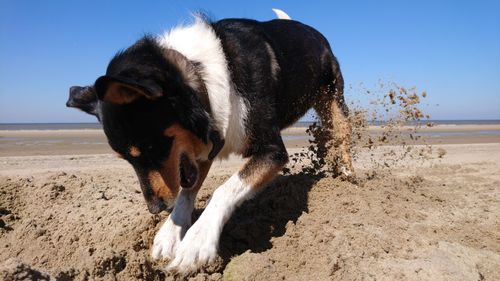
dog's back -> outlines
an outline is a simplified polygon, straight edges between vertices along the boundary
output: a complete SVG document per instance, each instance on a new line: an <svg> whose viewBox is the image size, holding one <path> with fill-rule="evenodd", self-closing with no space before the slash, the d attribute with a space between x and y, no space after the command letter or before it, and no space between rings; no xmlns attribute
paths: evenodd
<svg viewBox="0 0 500 281"><path fill-rule="evenodd" d="M269 112L267 106L272 105L279 105L274 110L281 128L287 127L297 121L307 110L313 106L321 89L328 87L343 88L343 83L337 61L333 55L328 42L323 35L311 27L297 21L277 19L265 22L243 19L226 19L213 23L214 30L221 39L228 61L233 81L240 94L257 110L263 107ZM332 84L336 80L337 85Z"/></svg>

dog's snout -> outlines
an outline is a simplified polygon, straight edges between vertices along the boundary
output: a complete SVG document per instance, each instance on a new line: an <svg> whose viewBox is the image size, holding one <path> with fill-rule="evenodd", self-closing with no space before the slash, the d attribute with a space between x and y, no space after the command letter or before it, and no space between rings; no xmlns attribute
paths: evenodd
<svg viewBox="0 0 500 281"><path fill-rule="evenodd" d="M160 173L154 170L144 169L134 166L138 177L143 195L146 201L147 207L151 214L157 214L164 210L171 209L175 203L175 198L178 193L172 194L168 187L165 183Z"/></svg>
<svg viewBox="0 0 500 281"><path fill-rule="evenodd" d="M166 209L167 209L168 206L166 205L164 201L157 197L153 197L149 200L147 200L147 205L149 212L153 214L157 214Z"/></svg>

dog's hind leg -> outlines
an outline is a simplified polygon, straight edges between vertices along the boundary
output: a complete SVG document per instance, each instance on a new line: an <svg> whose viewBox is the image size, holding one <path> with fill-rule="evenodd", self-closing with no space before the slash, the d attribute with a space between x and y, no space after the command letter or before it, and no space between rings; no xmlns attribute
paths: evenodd
<svg viewBox="0 0 500 281"><path fill-rule="evenodd" d="M322 135L319 142L319 152L324 159L334 176L340 176L354 181L354 172L350 155L351 135L351 126L349 120L349 115L348 108L345 102L343 93L344 83L337 61L333 59L333 74L334 79L325 87L321 89L320 97L314 107L321 121L322 127Z"/></svg>
<svg viewBox="0 0 500 281"><path fill-rule="evenodd" d="M216 189L207 206L199 218L187 232L175 254L175 259L170 263L169 268L182 272L191 271L213 260L217 255L217 251L220 235L224 225L238 206L258 193L282 168L288 160L288 155L279 134L279 129L275 128L278 135L279 139L270 144L266 142L258 141L259 145L251 144L256 147L251 154L247 155L249 159L239 172L234 174L222 185Z"/></svg>

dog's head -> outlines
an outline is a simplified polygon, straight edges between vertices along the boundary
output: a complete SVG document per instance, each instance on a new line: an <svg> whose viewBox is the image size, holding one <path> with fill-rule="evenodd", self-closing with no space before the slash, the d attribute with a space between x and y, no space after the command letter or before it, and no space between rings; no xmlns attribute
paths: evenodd
<svg viewBox="0 0 500 281"><path fill-rule="evenodd" d="M98 77L93 86L83 87L75 86L70 88L70 96L66 106L78 108L97 117L102 124L110 146L134 167L150 212L157 213L172 206L180 188L192 188L199 185L199 168L202 162L211 161L223 147L223 142L210 117L210 108L203 82L197 73L197 65L175 51L162 48L153 38L145 37L129 48L117 54L111 61L104 76Z"/></svg>

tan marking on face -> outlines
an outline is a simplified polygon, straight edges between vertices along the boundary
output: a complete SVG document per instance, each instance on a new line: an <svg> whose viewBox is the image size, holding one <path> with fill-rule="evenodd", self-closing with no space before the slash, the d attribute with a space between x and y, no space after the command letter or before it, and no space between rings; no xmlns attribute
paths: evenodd
<svg viewBox="0 0 500 281"><path fill-rule="evenodd" d="M177 195L178 189L173 186L168 186L165 181L162 174L160 172L156 171L150 171L148 175L148 179L153 192L155 196L161 198L165 201L171 201L175 199Z"/></svg>
<svg viewBox="0 0 500 281"><path fill-rule="evenodd" d="M195 188L199 188L198 183L200 185L207 173L211 163L201 165L196 159L203 153L208 151L209 147L193 134L189 131L183 128L179 124L175 124L164 130L164 135L174 138L169 156L163 163L160 172L166 186L172 194L176 194L180 188L180 157L182 153L185 153L193 163L197 163L199 171L199 177Z"/></svg>
<svg viewBox="0 0 500 281"><path fill-rule="evenodd" d="M133 157L139 157L141 155L141 151L135 146L130 146L129 150L129 154Z"/></svg>
<svg viewBox="0 0 500 281"><path fill-rule="evenodd" d="M164 135L171 137L174 137L174 142L172 145L172 150L177 150L185 153L192 159L190 160L195 160L199 155L208 150L208 146L191 132L183 128L179 124L174 124L168 128L164 131Z"/></svg>

